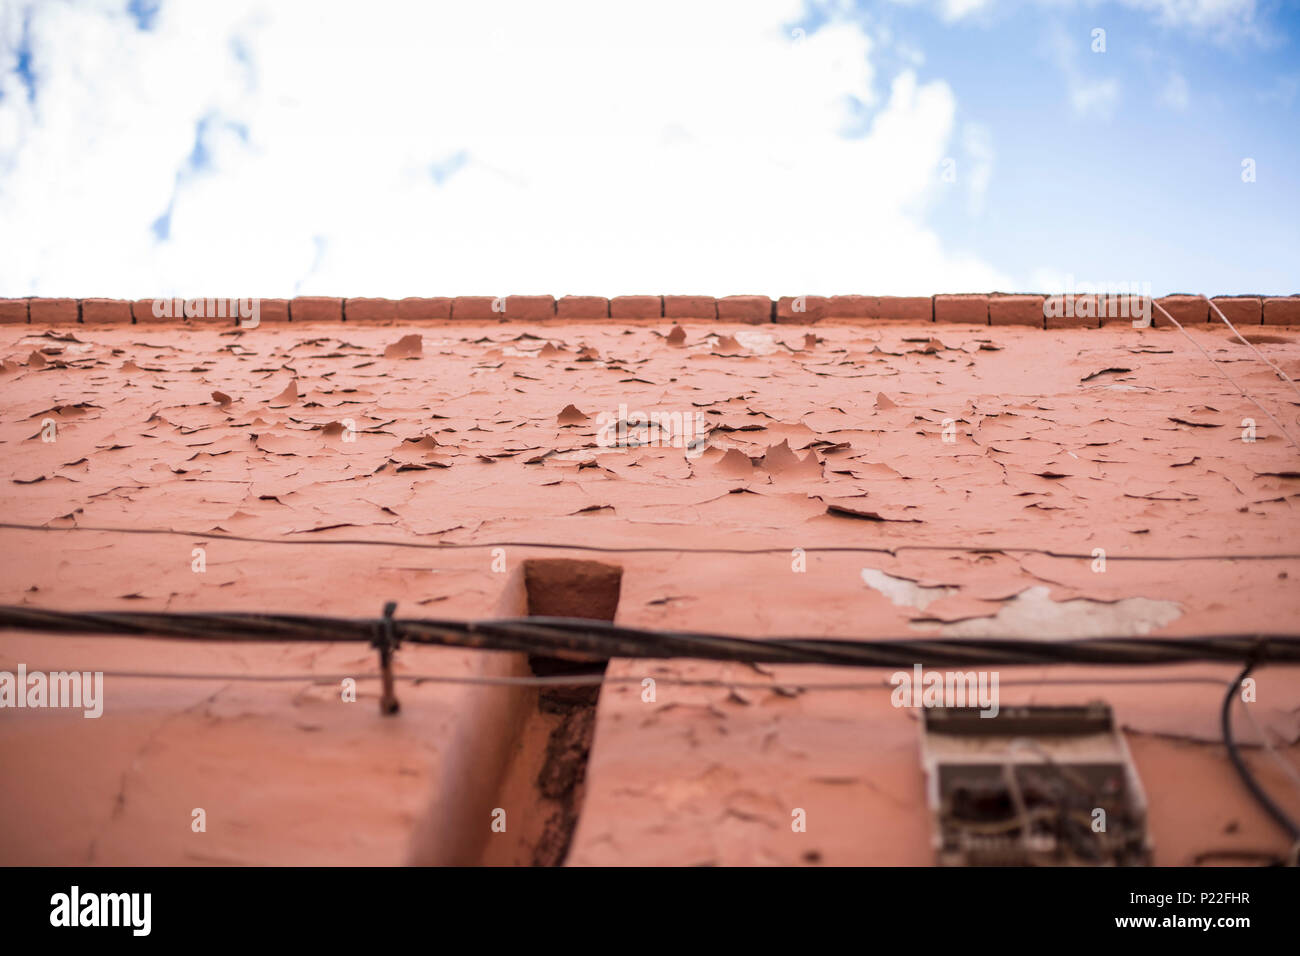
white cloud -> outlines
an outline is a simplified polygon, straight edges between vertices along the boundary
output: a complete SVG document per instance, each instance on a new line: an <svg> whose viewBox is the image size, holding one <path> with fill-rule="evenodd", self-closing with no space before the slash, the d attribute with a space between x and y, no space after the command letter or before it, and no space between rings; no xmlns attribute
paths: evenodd
<svg viewBox="0 0 1300 956"><path fill-rule="evenodd" d="M1160 102L1174 110L1183 111L1188 108L1190 100L1189 88L1186 80L1181 73L1175 71L1170 74L1160 96Z"/></svg>
<svg viewBox="0 0 1300 956"><path fill-rule="evenodd" d="M1109 118L1118 104L1121 88L1118 80L1114 77L1096 76L1089 72L1103 57L1095 54L1090 57L1086 69L1081 59L1079 43L1066 34L1061 25L1055 25L1048 35L1047 55L1056 65L1065 79L1068 99L1072 109L1078 116Z"/></svg>
<svg viewBox="0 0 1300 956"><path fill-rule="evenodd" d="M991 5L991 0L941 0L940 9L942 17L947 21L953 21L987 8Z"/></svg>
<svg viewBox="0 0 1300 956"><path fill-rule="evenodd" d="M921 82L908 70L880 84L870 64L871 42L856 26L833 24L792 43L798 0L662 1L635 15L606 2L437 4L312 2L164 4L153 33L140 32L120 4L104 0L89 7L39 4L31 16L39 80L35 105L8 94L0 103L0 129L17 133L0 152L0 294L193 295L556 293L919 292L1004 286L1006 278L978 259L953 253L921 220L954 133L955 99L944 81ZM845 137L847 105L855 100L869 109L863 135Z"/></svg>
<svg viewBox="0 0 1300 956"><path fill-rule="evenodd" d="M1190 28L1198 30L1213 29L1240 31L1254 31L1257 6L1256 0L1121 0L1125 5L1153 13L1158 22L1168 26Z"/></svg>
<svg viewBox="0 0 1300 956"><path fill-rule="evenodd" d="M1257 0L1033 0L1039 6L1060 9L1088 9L1104 12L1106 6L1120 5L1147 13L1157 23L1166 27L1208 35L1217 40L1228 42L1245 36L1266 45L1274 42L1266 30L1262 30L1257 18L1259 11ZM956 22L977 13L991 13L1023 5L1023 0L927 0L945 23ZM917 4L920 0L893 0L894 3L910 6Z"/></svg>
<svg viewBox="0 0 1300 956"><path fill-rule="evenodd" d="M1077 76L1068 77L1070 104L1077 114L1084 116L1092 115L1106 117L1112 116L1119 97L1120 89L1118 81L1113 78L1097 80L1085 80Z"/></svg>
<svg viewBox="0 0 1300 956"><path fill-rule="evenodd" d="M977 214L982 212L989 183L991 179L995 154L991 130L985 125L973 122L968 122L963 125L962 136L963 149L966 155L968 172L966 178L968 194L968 207L971 212Z"/></svg>

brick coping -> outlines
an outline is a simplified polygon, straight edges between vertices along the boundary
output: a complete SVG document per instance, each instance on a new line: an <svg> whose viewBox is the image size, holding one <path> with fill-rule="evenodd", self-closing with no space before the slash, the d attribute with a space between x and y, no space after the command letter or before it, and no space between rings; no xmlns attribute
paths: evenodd
<svg viewBox="0 0 1300 956"><path fill-rule="evenodd" d="M302 296L291 299L218 299L0 298L0 324L119 324L164 325L174 323L233 327L255 307L258 322L283 323L353 322L360 324L433 323L463 321L714 321L753 324L815 324L822 321L881 322L903 321L994 326L1013 325L1050 329L1131 326L1134 315L1150 314L1154 327L1170 324L1148 304L1153 300L1183 325L1218 324L1218 319L1201 296L1176 294L1150 299L1139 295L970 293L909 297L857 295L779 297L740 295L719 297L689 295L565 296L559 298L533 295L387 298ZM1300 296L1229 295L1212 297L1214 302L1235 325L1300 326Z"/></svg>

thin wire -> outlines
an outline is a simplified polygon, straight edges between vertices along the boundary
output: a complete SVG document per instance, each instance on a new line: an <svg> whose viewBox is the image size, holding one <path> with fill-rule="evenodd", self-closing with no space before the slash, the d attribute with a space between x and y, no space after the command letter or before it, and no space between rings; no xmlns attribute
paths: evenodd
<svg viewBox="0 0 1300 956"><path fill-rule="evenodd" d="M1246 716L1263 742L1263 745L1274 760L1291 780L1298 790L1300 790L1300 770L1282 755L1270 739L1266 730L1253 714L1251 709L1243 700L1240 709Z"/></svg>
<svg viewBox="0 0 1300 956"><path fill-rule="evenodd" d="M1022 791L1016 778L1015 766L1008 760L1002 764L1003 777L1012 799L1019 823L1019 843L1026 853L1030 852L1031 824L1029 813Z"/></svg>
<svg viewBox="0 0 1300 956"><path fill-rule="evenodd" d="M1300 388L1282 369L1263 354L1255 345L1245 338L1241 334L1226 316L1210 298L1202 294L1202 298L1206 301L1222 321L1227 325L1240 341L1254 351L1257 356L1274 370L1280 378L1287 382L1300 398Z"/></svg>
<svg viewBox="0 0 1300 956"><path fill-rule="evenodd" d="M1300 452L1300 443L1290 435L1280 421L1263 405L1252 396L1228 374L1226 370L1191 336L1187 332L1180 323L1153 299L1151 304L1173 324L1240 393L1264 412L1277 426L1281 432L1296 449Z"/></svg>
<svg viewBox="0 0 1300 956"><path fill-rule="evenodd" d="M1240 686L1256 667L1252 660L1243 670L1237 678L1228 688L1221 707L1221 732L1228 756L1241 779L1251 794L1265 811L1286 831L1295 845L1300 845L1300 825L1291 819L1284 810L1275 803L1254 777L1241 754L1232 733L1231 718L1232 705Z"/></svg>
<svg viewBox="0 0 1300 956"><path fill-rule="evenodd" d="M1043 760L1044 764L1054 770L1057 774L1080 790L1087 799L1092 800L1096 795L1086 780L1076 771L1067 766L1061 765L1053 758L1052 754L1037 741L1029 737L1020 737L1012 739L1007 748L1009 757L1019 749L1030 749Z"/></svg>
<svg viewBox="0 0 1300 956"><path fill-rule="evenodd" d="M759 555L770 554L789 554L792 549L788 547L740 548L712 547L685 548L674 546L623 546L619 547L555 542L499 541L459 543L359 538L339 539L305 539L297 540L238 535L221 532L202 532L179 529L79 525L66 527L0 521L0 529L46 532L85 532L148 535L169 535L203 539L290 546L369 546L432 550L469 550L507 547L619 554L641 553ZM852 545L818 546L797 546L804 552L829 553L873 553L894 556L901 551L1035 554L1062 559L1094 560L1096 555L1025 546L920 544L897 544L886 546ZM1207 553L1182 555L1143 555L1107 554L1107 561L1170 562L1209 560L1300 560L1300 551L1268 554Z"/></svg>
<svg viewBox="0 0 1300 956"><path fill-rule="evenodd" d="M395 680L487 686L544 687L567 686L595 686L643 683L647 677L592 675L562 675L531 677L480 677L417 673L393 674ZM896 685L887 681L835 682L767 682L665 677L652 677L657 685L786 692L830 691L892 690ZM280 674L270 675L127 671L92 671L103 676L121 679L164 679L245 682L304 682L323 685L337 683L345 679L378 680L383 676L378 673L350 674ZM1144 685L1173 684L1205 684L1222 687L1229 683L1222 679L1209 677L1150 677L1116 678L1097 677L1093 678L1025 678L999 681L999 686L1034 686L1053 685L1076 686L1138 684ZM54 672L60 668L29 667L30 672Z"/></svg>
<svg viewBox="0 0 1300 956"><path fill-rule="evenodd" d="M395 680L425 683L527 687L588 686L643 684L646 677L614 677L601 674L521 677L476 677L413 673L393 674ZM337 675L309 674L265 675L122 671L99 671L100 676L119 679L190 680L229 682L306 682L318 685L339 683L343 680L379 680L383 674ZM887 690L895 686L890 682L786 683L655 677L655 685L770 691L788 694L821 691ZM1248 669L1235 684L1211 677L1061 678L1031 678L1000 681L1000 686L1163 684L1208 684L1228 687L1228 701L1233 695ZM1235 766L1241 773L1244 767L1228 728L1225 708L1225 739ZM1256 722L1266 749L1290 774L1295 772L1273 746ZM1263 795L1247 775L1248 784L1258 799ZM1272 815L1271 802L1264 796L1261 801ZM49 668L31 668L34 672L56 670ZM1018 790L1015 780L1009 779L1008 784ZM1247 709L1247 716L1254 722L1254 718Z"/></svg>
<svg viewBox="0 0 1300 956"><path fill-rule="evenodd" d="M1195 855L1192 859L1191 866L1201 866L1211 860L1257 860L1266 861L1268 865L1290 865L1285 858L1272 851L1247 848L1227 848L1204 851Z"/></svg>

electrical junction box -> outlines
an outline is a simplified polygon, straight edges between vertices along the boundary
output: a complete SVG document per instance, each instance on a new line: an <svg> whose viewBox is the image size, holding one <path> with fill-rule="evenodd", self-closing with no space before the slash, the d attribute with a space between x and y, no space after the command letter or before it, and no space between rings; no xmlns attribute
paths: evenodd
<svg viewBox="0 0 1300 956"><path fill-rule="evenodd" d="M922 760L926 776L926 792L933 825L933 843L939 865L1150 865L1151 845L1147 834L1145 797L1126 744L1116 728L1109 705L1096 703L1083 706L1038 706L1004 707L993 717L982 717L980 708L925 708L922 713Z"/></svg>

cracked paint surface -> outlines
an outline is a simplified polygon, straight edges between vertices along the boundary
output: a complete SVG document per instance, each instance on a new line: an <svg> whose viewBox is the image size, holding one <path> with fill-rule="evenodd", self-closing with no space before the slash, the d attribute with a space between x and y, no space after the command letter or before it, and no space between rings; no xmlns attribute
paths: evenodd
<svg viewBox="0 0 1300 956"><path fill-rule="evenodd" d="M196 538L5 530L0 575L3 601L61 608L261 609L371 616L390 598L406 616L487 617L504 583L489 550L438 551L321 543L354 538L457 543L547 541L611 548L657 547L681 552L604 555L624 566L620 624L744 633L864 636L1003 633L1050 640L1101 624L1157 635L1296 629L1300 560L1187 560L1202 553L1271 554L1299 551L1300 454L1174 330L1059 330L919 325L732 326L726 323L536 323L408 327L267 325L248 331L179 327L0 327L0 431L5 521L60 527L183 528ZM337 705L324 685L154 682L109 680L106 719L74 723L54 714L0 715L0 762L65 751L95 770L81 782L50 762L0 801L37 822L34 832L0 826L0 856L40 862L35 831L58 843L68 861L185 862L191 790L215 775L248 775L213 798L240 806L238 838L229 829L193 862L400 862L403 838L438 775L439 735L472 689L402 685L414 708L395 723ZM927 862L915 722L877 691L781 693L664 686L649 704L636 685L605 688L573 862ZM1275 840L1210 741L1220 692L1204 685L1009 688L1009 678L1048 674L1039 668L1004 671L1004 699L1111 699L1126 727L1154 808L1188 824L1156 836L1159 862L1182 862L1194 847ZM336 673L374 666L354 648L182 646L178 642L36 638L0 634L0 666ZM1191 333L1291 429L1300 400L1225 329ZM806 669L615 661L610 674L800 683L814 679ZM1261 673L1261 711L1280 741L1296 742L1300 673L1281 668ZM689 454L663 427L632 426L614 447L599 436L624 411L676 422L702 415L708 445ZM470 673L470 654L404 647L399 666L417 672ZM1300 375L1300 336L1277 334L1258 346L1292 376ZM186 811L180 835L151 843L162 806ZM794 806L828 828L817 845L788 827ZM1151 776L1198 774L1190 791L1170 797ZM879 671L821 670L824 681L884 680ZM400 800L366 811L381 781L396 782ZM507 546L505 565L558 553ZM926 599L897 601L877 585L889 581ZM1286 782L1260 757L1258 771L1274 793ZM819 553L816 546L889 548L888 553ZM691 553L704 548L773 549L765 554ZM222 540L221 534L287 540L291 545ZM1228 677L1203 666L1173 671Z"/></svg>

